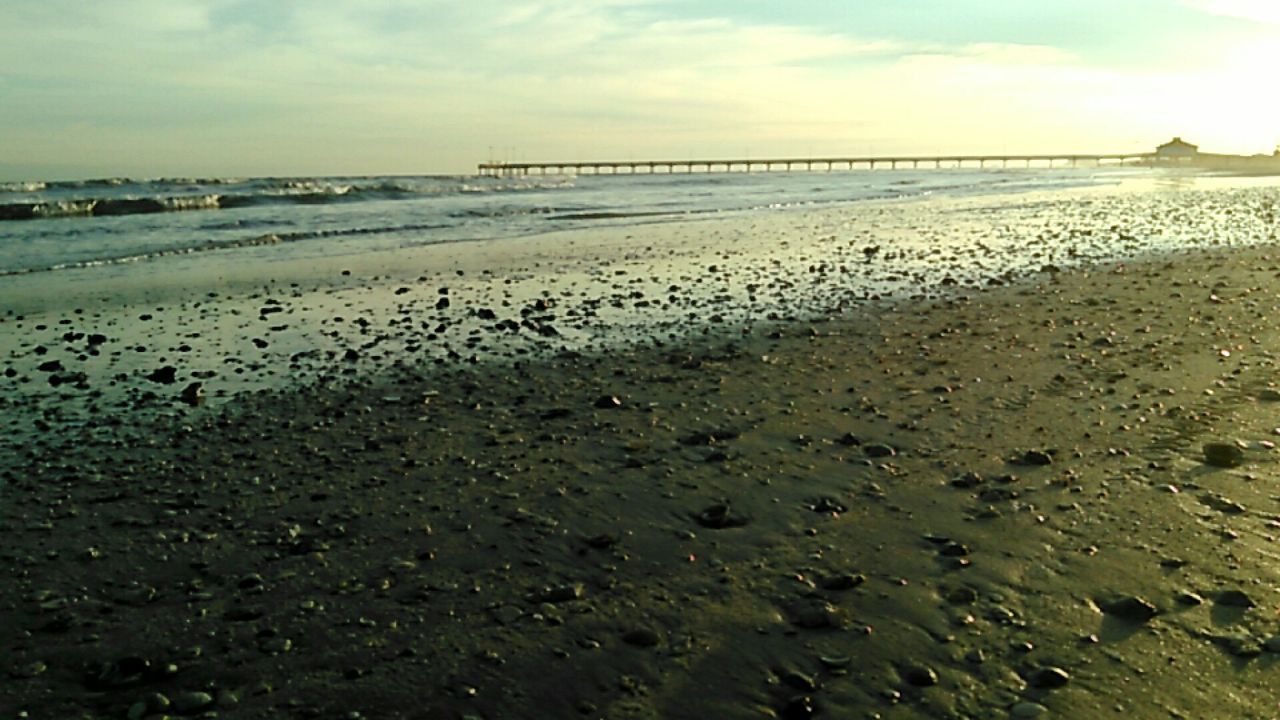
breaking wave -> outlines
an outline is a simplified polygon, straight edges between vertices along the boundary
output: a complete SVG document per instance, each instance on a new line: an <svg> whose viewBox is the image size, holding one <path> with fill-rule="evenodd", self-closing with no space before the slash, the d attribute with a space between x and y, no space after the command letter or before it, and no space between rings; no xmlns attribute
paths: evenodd
<svg viewBox="0 0 1280 720"><path fill-rule="evenodd" d="M95 217L285 205L312 205L395 200L464 194L512 192L572 188L573 179L549 177L544 179L513 181L484 178L421 177L417 178L273 178L244 180L176 179L137 181L117 178L97 180L7 183L0 185L0 196L7 195L12 199L0 203L0 221L37 220L52 218ZM108 192L93 194L95 190Z"/></svg>

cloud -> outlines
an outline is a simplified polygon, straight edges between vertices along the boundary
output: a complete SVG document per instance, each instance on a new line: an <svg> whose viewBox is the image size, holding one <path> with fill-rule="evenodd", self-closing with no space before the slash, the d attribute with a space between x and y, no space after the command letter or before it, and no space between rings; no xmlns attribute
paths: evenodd
<svg viewBox="0 0 1280 720"><path fill-rule="evenodd" d="M1208 14L1260 23L1280 25L1280 5L1271 0L1184 0L1184 5Z"/></svg>

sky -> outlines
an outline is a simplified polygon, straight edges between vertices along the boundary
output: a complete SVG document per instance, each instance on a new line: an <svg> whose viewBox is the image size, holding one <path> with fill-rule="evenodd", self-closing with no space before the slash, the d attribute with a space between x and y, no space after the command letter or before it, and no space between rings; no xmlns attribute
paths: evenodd
<svg viewBox="0 0 1280 720"><path fill-rule="evenodd" d="M479 162L739 158L958 153L1144 152L1176 135L1213 152L1270 153L1280 141L1280 99L1273 69L1280 66L1280 3L1266 0L469 0L12 0L0 25L0 179L471 173Z"/></svg>

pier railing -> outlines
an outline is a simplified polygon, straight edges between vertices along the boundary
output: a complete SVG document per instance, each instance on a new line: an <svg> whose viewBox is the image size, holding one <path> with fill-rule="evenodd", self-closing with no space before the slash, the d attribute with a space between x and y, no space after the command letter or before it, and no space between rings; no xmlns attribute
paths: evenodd
<svg viewBox="0 0 1280 720"><path fill-rule="evenodd" d="M478 166L481 175L505 176L539 174L638 174L716 172L830 171L834 170L920 168L940 169L949 168L1024 167L1064 167L1118 165L1144 165L1169 162L1153 153L1119 153L1111 154L958 155L749 159L691 160L640 160L572 162L485 162Z"/></svg>

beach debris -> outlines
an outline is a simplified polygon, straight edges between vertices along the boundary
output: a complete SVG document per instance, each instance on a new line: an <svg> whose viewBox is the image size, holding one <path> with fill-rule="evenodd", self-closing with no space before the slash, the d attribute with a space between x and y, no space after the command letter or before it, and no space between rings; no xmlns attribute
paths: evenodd
<svg viewBox="0 0 1280 720"><path fill-rule="evenodd" d="M1215 442L1203 445L1204 462L1212 467L1231 468L1241 465L1244 460L1244 450L1235 443Z"/></svg>

